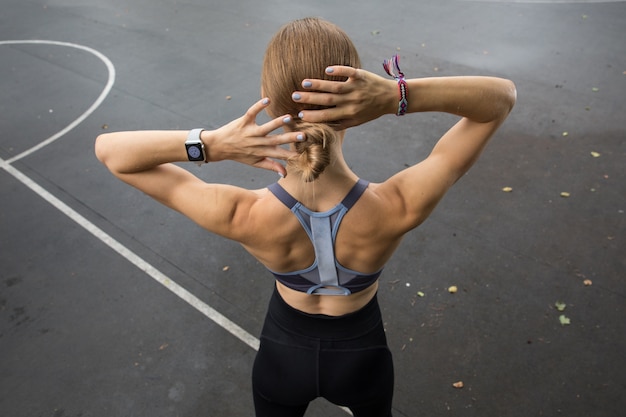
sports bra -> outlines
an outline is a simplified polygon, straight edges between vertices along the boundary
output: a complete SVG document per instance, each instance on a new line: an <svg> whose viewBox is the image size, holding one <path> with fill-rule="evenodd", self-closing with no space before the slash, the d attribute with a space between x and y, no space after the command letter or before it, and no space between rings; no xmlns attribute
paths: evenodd
<svg viewBox="0 0 626 417"><path fill-rule="evenodd" d="M308 209L293 197L281 186L277 183L271 184L268 188L283 204L291 210L298 219L312 242L315 252L315 262L309 267L302 270L285 273L270 271L279 282L291 289L309 294L324 295L348 295L364 290L375 282L381 274L382 269L372 274L363 274L344 267L335 259L334 246L337 232L344 215L356 203L370 183L360 178L342 201L333 208L324 212L316 212Z"/></svg>

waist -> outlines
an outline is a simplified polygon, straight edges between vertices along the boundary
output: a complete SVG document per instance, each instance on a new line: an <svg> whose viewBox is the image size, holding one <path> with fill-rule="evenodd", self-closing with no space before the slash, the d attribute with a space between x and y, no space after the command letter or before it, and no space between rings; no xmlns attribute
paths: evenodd
<svg viewBox="0 0 626 417"><path fill-rule="evenodd" d="M355 311L337 316L321 314L312 314L298 310L286 302L276 287L271 298L268 313L276 323L292 332L310 337L350 339L361 336L369 332L381 323L382 319L376 291L366 304Z"/></svg>
<svg viewBox="0 0 626 417"><path fill-rule="evenodd" d="M283 301L296 310L309 314L316 315L323 315L335 317L346 315L359 310L369 303L376 295L378 288L378 280L365 289L356 293L345 296L340 296L312 295L299 291L293 289L283 284L279 281L276 281L276 288Z"/></svg>

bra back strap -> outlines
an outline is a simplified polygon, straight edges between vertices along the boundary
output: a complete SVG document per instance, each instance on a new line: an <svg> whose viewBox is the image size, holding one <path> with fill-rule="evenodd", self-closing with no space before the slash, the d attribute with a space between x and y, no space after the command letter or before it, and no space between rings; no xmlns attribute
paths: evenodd
<svg viewBox="0 0 626 417"><path fill-rule="evenodd" d="M335 261L330 218L326 217L310 217L313 242L317 261L320 279L320 285L325 286L339 286L338 276L336 268Z"/></svg>
<svg viewBox="0 0 626 417"><path fill-rule="evenodd" d="M349 210L358 200L367 188L369 184L369 182L363 179L359 179L342 201L342 205Z"/></svg>
<svg viewBox="0 0 626 417"><path fill-rule="evenodd" d="M291 210L299 202L295 198L288 193L282 186L277 183L270 184L268 188L283 204Z"/></svg>

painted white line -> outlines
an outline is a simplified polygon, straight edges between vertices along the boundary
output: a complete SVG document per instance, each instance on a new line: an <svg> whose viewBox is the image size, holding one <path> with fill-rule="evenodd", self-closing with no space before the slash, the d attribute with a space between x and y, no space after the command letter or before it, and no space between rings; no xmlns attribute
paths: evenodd
<svg viewBox="0 0 626 417"><path fill-rule="evenodd" d="M16 161L31 154L55 141L73 129L83 121L100 106L109 93L115 81L115 68L111 61L104 55L98 51L85 46L71 43L45 40L9 40L7 41L0 41L0 45L33 44L64 46L86 51L96 56L106 65L108 72L108 79L105 87L95 102L81 115L75 120L63 129L44 141L33 147L5 161L11 163Z"/></svg>
<svg viewBox="0 0 626 417"><path fill-rule="evenodd" d="M13 167L6 161L0 159L0 166L9 173L53 206L134 265L213 321L254 349L258 350L259 342L256 338L199 299L126 247L71 208L20 171Z"/></svg>

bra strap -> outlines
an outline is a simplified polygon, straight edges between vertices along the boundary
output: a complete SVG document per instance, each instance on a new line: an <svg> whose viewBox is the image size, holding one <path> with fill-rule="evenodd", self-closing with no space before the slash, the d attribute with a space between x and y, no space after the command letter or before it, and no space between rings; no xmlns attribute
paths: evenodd
<svg viewBox="0 0 626 417"><path fill-rule="evenodd" d="M311 216L310 221L314 248L317 261L321 286L339 286L338 276L335 264L335 260L332 236L331 221L329 217L317 217Z"/></svg>
<svg viewBox="0 0 626 417"><path fill-rule="evenodd" d="M299 202L295 198L288 193L281 185L277 183L270 184L268 188L283 204L291 210Z"/></svg>
<svg viewBox="0 0 626 417"><path fill-rule="evenodd" d="M356 183L342 201L342 205L349 210L358 200L367 188L370 182L362 179L358 179L357 183Z"/></svg>

